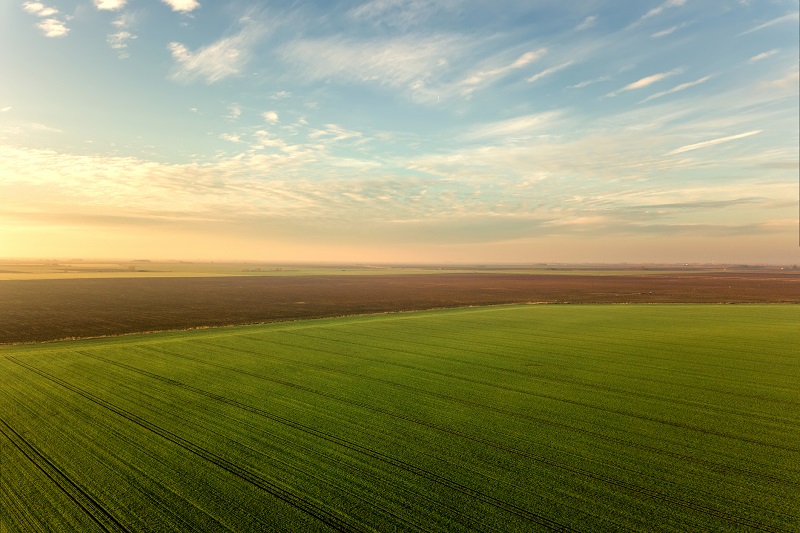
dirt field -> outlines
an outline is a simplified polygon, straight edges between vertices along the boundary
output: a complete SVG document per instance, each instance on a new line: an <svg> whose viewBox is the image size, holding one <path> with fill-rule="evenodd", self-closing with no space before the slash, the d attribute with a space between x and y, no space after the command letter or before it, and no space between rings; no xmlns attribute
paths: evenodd
<svg viewBox="0 0 800 533"><path fill-rule="evenodd" d="M0 343L33 342L76 337L88 337L138 332L273 321L389 311L525 302L570 303L800 303L800 273L776 271L755 273L702 272L656 275L566 275L462 274L355 276L253 277L110 279L54 279L0 282Z"/></svg>

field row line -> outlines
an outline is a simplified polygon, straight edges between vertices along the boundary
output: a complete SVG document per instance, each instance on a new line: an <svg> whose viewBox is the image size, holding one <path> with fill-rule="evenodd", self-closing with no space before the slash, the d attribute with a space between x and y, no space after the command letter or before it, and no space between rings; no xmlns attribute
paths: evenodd
<svg viewBox="0 0 800 533"><path fill-rule="evenodd" d="M557 329L548 329L549 324L540 317L534 317L530 320L498 317L496 313L491 316L494 331L503 330L513 332L514 335L536 335L530 331L536 326L536 331L544 330L551 334L557 334L565 331ZM649 338L655 333L662 331L661 329L653 328L642 329L627 323L625 331L627 335L640 337L643 335ZM463 314L451 318L459 324L465 324L470 326L464 329L471 332L471 327L486 328L486 322L471 320L474 316ZM624 346L619 340L619 336L608 336L590 332L582 332L582 337ZM752 328L752 324L748 322L743 322L733 330L738 331L748 328ZM669 345L692 347L691 343L682 342L679 338L675 344L671 340ZM582 326L593 325L593 322L575 321L575 326ZM420 329L430 328L432 320L419 324ZM683 320L687 325L696 326L696 320ZM759 347L757 343L743 345L750 347ZM675 318L671 317L671 326L676 322ZM726 325L734 325L734 323L727 321ZM435 322L441 324L444 320L439 320ZM751 360L744 357L742 360ZM790 358L792 356L780 356Z"/></svg>
<svg viewBox="0 0 800 533"><path fill-rule="evenodd" d="M466 515L459 509L433 499L426 495L379 476L366 469L344 463L336 459L338 468L345 468L353 472L357 472L359 476L371 478L382 486L391 485L396 489L412 495L417 498L421 497L436 506L441 507L461 516L464 522L470 522L470 530L486 530L503 531L482 522L477 525L474 518ZM245 406L250 410L246 404L234 405L236 401L208 392L144 370L89 354L83 351L76 351L75 353L113 365L157 380L171 386L176 386L181 389L208 397L234 407L241 409ZM275 441L280 441L295 449L300 449L327 459L332 459L330 455L322 454L316 450L295 440L290 440L278 434L271 434L270 438ZM290 463L269 455L270 460L281 463L283 466L314 478L318 481L331 485L332 483L313 472L301 469ZM341 485L332 484L337 491L345 492L365 502L374 509L376 506L374 500L365 500ZM415 529L422 531L420 527L409 522L404 518L385 508L380 509L385 513L391 515L400 522L404 522ZM263 452L239 441L232 441L256 453L263 454ZM215 433L220 436L225 435Z"/></svg>
<svg viewBox="0 0 800 533"><path fill-rule="evenodd" d="M519 375L544 381L571 385L638 398L645 398L733 415L771 421L784 425L795 425L800 427L800 422L791 417L777 417L758 413L744 412L738 410L696 402L679 398L666 398L652 394L600 385L577 379L559 378L538 374L534 372L504 367L426 352L403 350L388 346L380 342L376 344L366 344L362 342L355 342L351 339L358 335L365 338L382 341L385 337L363 333L350 335L347 340L325 336L317 336L304 333L294 333L294 336L308 338L317 341L322 340L346 346L358 346L377 349L388 352L411 354L424 357L478 367L496 371ZM526 363L531 359L473 349L468 347L458 348L409 340L404 340L404 344L414 344L434 349L455 350L465 354L482 355ZM616 378L624 375L617 373L599 370L593 368L591 372L602 373ZM657 383L663 382L644 377L636 379ZM592 351L610 353L606 351L596 349ZM641 365L650 368L654 368L649 365Z"/></svg>
<svg viewBox="0 0 800 533"><path fill-rule="evenodd" d="M437 360L452 362L533 378L541 381L571 385L635 398L644 398L726 414L769 421L784 425L795 425L800 427L800 422L792 418L778 417L759 413L745 412L729 408L706 404L674 397L668 398L639 391L632 391L593 383L573 378L558 378L551 376L544 376L534 372L504 367L425 352L403 350L380 343L376 344L366 344L352 340L353 335L349 336L348 340L323 336L310 335L306 333L296 333L295 336L304 337L318 341L322 340L346 346L357 346L376 349L388 352L411 354ZM463 353L503 358L523 362L530 360L466 348L457 349ZM453 350L454 348L438 346L418 341L405 341L406 345L412 343L430 348L442 348ZM362 337L382 340L382 337L361 333ZM618 373L597 370L597 372L612 376L619 377ZM658 382L659 381L642 377L644 381Z"/></svg>
<svg viewBox="0 0 800 533"><path fill-rule="evenodd" d="M754 470L727 465L655 447L556 421L452 396L374 376L357 373L308 362L263 353L225 345L218 345L205 340L205 344L228 350L263 358L287 362L322 370L332 374L346 375L407 390L415 394L420 394L493 412L582 434L610 442L670 457L708 467L719 472L734 472L792 486L800 486L800 483ZM249 376L265 381L295 388L299 388L344 402L350 401L317 390L236 368L177 353L148 346L146 350L153 351Z"/></svg>
<svg viewBox="0 0 800 533"><path fill-rule="evenodd" d="M531 326L530 322L517 320L513 320L510 326L501 326L513 331L515 335L522 335L540 337L530 332ZM619 341L619 336L607 336L581 332L581 338L600 341L606 344L617 345L623 347L627 345ZM696 347L696 344L680 342L679 340L668 342L654 341L648 336L648 342L669 347L678 346L692 348ZM652 334L655 330L637 330L626 326L625 334L637 333ZM778 357L789 359L791 362L779 363L787 366L796 367L800 365L790 364L797 359L789 355L779 355ZM481 327L485 328L485 323L472 321L465 319L459 321L468 324L473 327ZM737 346L748 346L756 348L764 347L758 344L743 344L741 339ZM758 362L760 361L747 358L738 357L733 360L749 362ZM752 323L741 323L740 331L752 327ZM716 346L722 346L726 352L730 353L730 346L722 344ZM704 337L704 341L708 344L714 344L713 340ZM549 340L553 338L552 336L543 336ZM689 324L695 325L696 321ZM721 348L715 348L721 351Z"/></svg>
<svg viewBox="0 0 800 533"><path fill-rule="evenodd" d="M0 427L0 432L38 469L72 501L95 523L99 526L102 531L117 531L130 532L127 528L85 490L76 483L42 452L20 434L0 416L0 424L6 428Z"/></svg>
<svg viewBox="0 0 800 533"><path fill-rule="evenodd" d="M402 460L315 428L247 404L141 369L97 356L83 353L83 355L111 364L208 398L218 402L232 406L333 443L358 452L438 483L490 504L535 523L555 530L566 531L572 531L572 529L542 516L504 501L485 494L460 483ZM307 389L306 387L295 385L295 388ZM381 410L382 414L392 414L387 411Z"/></svg>
<svg viewBox="0 0 800 533"><path fill-rule="evenodd" d="M519 330L514 335L521 337L533 338L534 344L554 344L561 347L572 348L570 344L564 342L564 336L532 334ZM604 349L601 353L617 354L622 353L629 357L634 357L638 359L659 360L671 363L682 362L682 360L663 356L653 356L654 352L663 354L668 352L653 350L645 356L623 350L619 352ZM509 348L516 348L516 346L509 346L501 341L507 341L507 336L495 335L488 331L485 324L471 323L466 329L481 330L484 338L500 341L497 345ZM780 376L784 376L786 372L769 372L740 367L712 364L704 364L704 367L726 370L743 371L751 373ZM629 348L629 344L609 341L609 338L597 336L588 336L581 334L581 340L592 340L599 341L604 345L615 346L621 348ZM677 346L681 346L696 349L698 346L688 344L684 345L668 343L662 343L648 339L648 346L660 346L671 349ZM386 333L396 333L401 327L394 329L375 327L369 328ZM455 336L441 336L429 335L430 337L442 339L452 342ZM346 335L361 335L370 336L362 331L357 332L343 331ZM780 363L791 368L800 368L800 365L790 365L786 363ZM754 363L761 362L751 359L736 359ZM419 343L420 342L404 338L403 342ZM376 338L383 339L386 337L371 335Z"/></svg>
<svg viewBox="0 0 800 533"><path fill-rule="evenodd" d="M696 385L683 383L677 385L706 392L718 393L739 398L782 403L792 406L800 406L800 403L784 399L776 399L760 395L744 394ZM473 350L465 348L463 352L504 358L516 361L525 362L530 360L524 358ZM675 387L676 383L645 377L636 377L641 380ZM658 366L639 363L626 362L626 366L649 369L662 369ZM250 335L241 335L240 338L245 338L259 342L277 342L265 338L261 334L257 337ZM602 370L592 367L591 372L600 373L614 377L629 377L626 375ZM758 415L763 418L781 423L792 422L792 419L781 418ZM670 372L696 377L709 378L705 375L676 370ZM551 355L561 355L569 357L574 360L575 356L567 352L559 352L547 351ZM616 353L606 350L598 349L594 347L593 352L613 355ZM346 341L325 337L311 337L324 339L345 344L350 344ZM388 351L398 351L386 346L371 346ZM604 362L618 362L618 359L603 359ZM725 380L738 383L742 380ZM528 376L537 377L532 372ZM416 352L412 352L418 355L427 355ZM466 361L458 360L459 363L467 363ZM299 346L305 349L313 349L303 346ZM297 336L305 336L302 334L293 334ZM430 345L430 347L440 347L437 345ZM745 382L751 386L752 382ZM190 342L198 342L197 339Z"/></svg>
<svg viewBox="0 0 800 533"><path fill-rule="evenodd" d="M670 382L651 378L646 376L634 376L639 380L671 386L679 386L707 392L719 393L740 398L777 402L800 407L800 403L782 399L767 398L761 395L743 394L691 384ZM514 350L514 355L497 352L488 352L471 348L459 348L462 352L483 355L525 363L530 362L529 358L523 357L525 353L519 351L519 345L513 346L501 343L505 338L482 333L483 338L492 340L494 345L499 347ZM574 361L582 362L587 360L575 357L573 351L555 351L551 348L557 345L552 340L561 340L561 337L556 337L547 342L548 350L538 352L552 355L567 357ZM614 377L630 377L630 375L607 371L592 365L591 369L579 368L581 370L589 370L594 373L600 373ZM625 361L625 366L649 369L663 369L659 366ZM708 375L692 372L671 369L671 372L685 375L709 379ZM423 343L419 341L402 340L406 343L414 343L435 348L454 349L446 345ZM619 353L593 346L592 354L599 353L609 355L619 355ZM774 421L782 423L792 423L795 419L787 418L771 418ZM621 364L619 357L602 359L604 363L611 362L617 364ZM430 337L445 340L453 340L447 337L430 335ZM559 348L573 348L567 344L557 344ZM327 337L321 337L336 342L343 342L338 339ZM556 363L550 363L555 367L563 369L565 367ZM740 383L742 380L730 380L725 380ZM679 360L666 359L671 362L679 362ZM715 381L719 381L719 376L714 376ZM391 350L391 348L379 346L384 349ZM458 362L468 363L459 359ZM623 353L625 357L631 354ZM381 336L374 338L385 339ZM763 418L771 419L760 414Z"/></svg>
<svg viewBox="0 0 800 533"><path fill-rule="evenodd" d="M462 352L494 356L516 361L525 362L530 361L526 357L517 357L525 354L518 351L520 347L497 343L500 347L513 349L515 353L511 355L500 354L467 348L460 349ZM553 341L563 341L563 337L551 337L547 338L547 345L557 345L562 348L572 348L573 346L568 344L560 343ZM452 349L451 347L437 344L423 343L420 341L411 341L406 339L402 339L404 343L413 343L434 348ZM295 332L291 336L304 336L319 339L326 339L334 342L349 343L338 338L324 337L317 337L304 333ZM626 366L634 366L643 368L660 370L662 367L642 363L626 362ZM371 335L361 332L354 333L346 332L348 338L358 335L374 338L380 341L384 340L384 336L375 335ZM680 361L674 359L649 355L645 356L634 355L638 359L644 358L662 360L674 363ZM595 344L593 347L593 353L600 353L612 356L620 354L607 349L599 348ZM708 378L706 374L681 370L679 371L672 371L692 377L698 377ZM391 352L398 351L394 347L390 347L383 344L376 345L363 345L373 348L377 348ZM569 357L574 360L576 357L569 352L555 352L551 350L545 353L556 355ZM743 383L751 386L753 381L727 378L723 381L729 381L733 383ZM619 357L614 357L601 360L604 362L620 363ZM698 388L701 390L720 392L716 389L710 389L703 387L699 387L692 385L683 385L692 388ZM622 374L605 371L606 374L612 376L622 376ZM503 338L487 334L486 337L494 340ZM536 339L538 344L545 344L542 340L542 336ZM743 397L751 398L762 400L762 397L753 397L748 395ZM443 357L441 356L433 356L429 354L418 354L433 357ZM469 362L458 359L458 362L470 364ZM722 379L718 376L714 376L715 380L719 381ZM446 337L436 337L446 340L453 340ZM675 385L675 383L665 382L659 382L671 385ZM247 338L255 338L248 335ZM650 380L647 378L640 378L646 380ZM779 374L783 376L786 374Z"/></svg>
<svg viewBox="0 0 800 533"><path fill-rule="evenodd" d="M235 476L257 487L325 524L339 531L353 531L366 532L366 530L348 522L337 514L276 484L260 475L231 462L219 455L183 438L176 434L107 401L42 370L22 362L8 355L7 359L65 388L155 434L191 453L208 461Z"/></svg>
<svg viewBox="0 0 800 533"><path fill-rule="evenodd" d="M538 463L543 464L631 492L649 499L655 499L667 502L711 516L764 531L783 531L779 528L773 528L746 518L698 504L651 489L630 483L608 476L495 442L489 439L469 434L439 425L352 400L345 400L329 395L334 398L393 417L398 418L442 432L532 460ZM104 361L185 389L221 402L236 406L245 410L326 440L366 454L451 487L458 487L460 491L483 501L493 503L500 508L527 518L535 523L549 527L566 528L562 525L509 503L484 494L476 490L407 462L292 420L237 401L134 367L95 356L90 356Z"/></svg>
<svg viewBox="0 0 800 533"><path fill-rule="evenodd" d="M776 444L758 439L749 438L716 431L694 425L671 421L660 418L642 415L624 410L608 408L589 403L532 391L452 374L407 364L395 362L390 362L380 359L313 348L304 347L305 350L314 351L330 355L386 364L442 377L509 391L521 394L579 406L610 413L670 426L686 430L695 431L703 434L712 435L793 452L800 452L798 448ZM297 348L296 345L274 341L261 341L290 348Z"/></svg>

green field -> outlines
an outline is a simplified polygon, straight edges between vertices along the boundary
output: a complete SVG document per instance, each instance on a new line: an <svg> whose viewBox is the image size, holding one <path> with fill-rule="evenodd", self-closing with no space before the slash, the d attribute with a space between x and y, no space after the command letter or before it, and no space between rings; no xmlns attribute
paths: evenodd
<svg viewBox="0 0 800 533"><path fill-rule="evenodd" d="M800 523L800 306L620 305L551 306L533 305L390 314L33 345L0 347L0 524L2 531L124 531L233 530L460 531L613 530L684 531L736 530L798 531Z"/></svg>

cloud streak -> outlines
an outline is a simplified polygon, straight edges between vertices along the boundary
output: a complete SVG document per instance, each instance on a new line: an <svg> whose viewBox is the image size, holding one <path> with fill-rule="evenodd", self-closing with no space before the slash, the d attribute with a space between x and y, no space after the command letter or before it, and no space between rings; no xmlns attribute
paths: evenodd
<svg viewBox="0 0 800 533"><path fill-rule="evenodd" d="M654 74L632 82L618 90L607 94L606 97L614 97L624 92L642 89L659 82L683 71L680 69L674 69L670 71Z"/></svg>
<svg viewBox="0 0 800 533"><path fill-rule="evenodd" d="M779 17L775 18L771 20L756 26L737 35L740 36L747 35L773 26L779 24L790 22L796 22L800 20L800 13L795 12Z"/></svg>
<svg viewBox="0 0 800 533"><path fill-rule="evenodd" d="M668 90L656 93L645 98L642 103L649 101L671 94L691 88L706 82L714 76L709 75L696 80L678 85Z"/></svg>
<svg viewBox="0 0 800 533"><path fill-rule="evenodd" d="M780 51L777 49L771 49L771 50L760 53L750 58L748 61L749 64L755 63L773 56L777 54Z"/></svg>
<svg viewBox="0 0 800 533"><path fill-rule="evenodd" d="M484 86L491 82L503 77L516 70L521 69L531 64L544 56L548 52L544 47L540 49L529 51L521 55L514 61L507 65L480 71L474 73L465 78L461 83L464 95L469 95L480 87Z"/></svg>
<svg viewBox="0 0 800 533"><path fill-rule="evenodd" d="M574 61L570 60L560 64L550 67L540 72L529 77L526 81L530 83L533 83L569 67L574 64Z"/></svg>
<svg viewBox="0 0 800 533"><path fill-rule="evenodd" d="M652 9L642 16L640 20L645 20L662 14L665 10L682 6L686 4L686 0L668 0L657 7Z"/></svg>
<svg viewBox="0 0 800 533"><path fill-rule="evenodd" d="M598 17L594 15L590 15L592 16L587 16L584 20L575 27L575 31L582 31L590 28L595 26Z"/></svg>
<svg viewBox="0 0 800 533"><path fill-rule="evenodd" d="M736 140L756 135L762 133L763 130L754 130L751 131L735 135L714 139L680 147L666 154L667 155L674 155L686 152L733 141Z"/></svg>

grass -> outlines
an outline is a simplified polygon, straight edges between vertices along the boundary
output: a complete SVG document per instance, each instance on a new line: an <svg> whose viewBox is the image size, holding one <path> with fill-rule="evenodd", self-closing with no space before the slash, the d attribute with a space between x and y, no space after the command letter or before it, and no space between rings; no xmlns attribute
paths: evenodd
<svg viewBox="0 0 800 533"><path fill-rule="evenodd" d="M0 469L0 522L5 530L253 530L454 531L609 530L797 530L800 526L800 362L797 348L800 307L783 305L725 306L509 306L367 316L0 348Z"/></svg>

